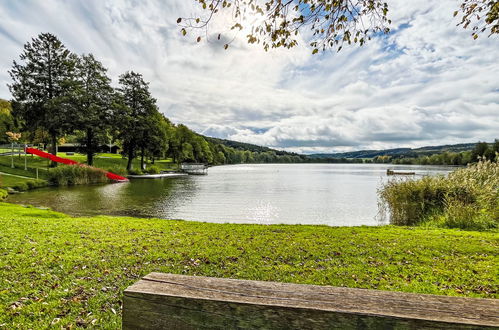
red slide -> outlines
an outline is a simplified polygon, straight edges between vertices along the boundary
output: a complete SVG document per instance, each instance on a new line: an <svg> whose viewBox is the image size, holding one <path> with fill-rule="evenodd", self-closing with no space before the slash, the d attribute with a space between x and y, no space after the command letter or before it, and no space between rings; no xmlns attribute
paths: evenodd
<svg viewBox="0 0 499 330"><path fill-rule="evenodd" d="M62 163L68 165L74 165L87 166L85 165L70 159L58 157L49 153L33 148L26 148L26 152L32 154L36 155L40 157L48 159L55 162ZM128 179L124 177L111 172L101 170L104 171L107 177L108 178L115 181L129 181Z"/></svg>

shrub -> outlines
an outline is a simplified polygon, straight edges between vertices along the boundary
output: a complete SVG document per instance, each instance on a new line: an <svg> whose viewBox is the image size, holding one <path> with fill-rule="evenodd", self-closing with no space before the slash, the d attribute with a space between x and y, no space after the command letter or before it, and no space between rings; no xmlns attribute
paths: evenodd
<svg viewBox="0 0 499 330"><path fill-rule="evenodd" d="M84 166L70 165L68 166L60 166L56 168L49 170L48 176L48 180L51 185L63 186L68 185L90 184L99 183L104 183L109 181L106 176L104 171L92 167Z"/></svg>
<svg viewBox="0 0 499 330"><path fill-rule="evenodd" d="M5 199L8 195L8 191L4 189L0 189L0 200L1 200Z"/></svg>
<svg viewBox="0 0 499 330"><path fill-rule="evenodd" d="M30 182L28 181L26 182L21 182L14 185L11 188L17 191L25 191L29 190L29 187L27 182Z"/></svg>
<svg viewBox="0 0 499 330"><path fill-rule="evenodd" d="M148 166L146 170L144 170L145 173L150 174L158 174L162 171L161 170L158 166L154 165L149 165L151 166Z"/></svg>
<svg viewBox="0 0 499 330"><path fill-rule="evenodd" d="M405 180L397 179L389 181L379 192L380 200L380 213L385 217L389 214L391 223L397 225L417 225L427 222L446 227L478 230L495 228L499 228L499 162L481 161L479 163L471 165L467 168L450 173L447 177L440 176L436 177L425 177L419 180Z"/></svg>
<svg viewBox="0 0 499 330"><path fill-rule="evenodd" d="M131 175L142 175L143 173L143 171L139 169L132 169L127 172Z"/></svg>
<svg viewBox="0 0 499 330"><path fill-rule="evenodd" d="M47 186L48 184L48 182L44 180L29 180L31 181L27 181L26 183L28 187L28 189L34 189Z"/></svg>
<svg viewBox="0 0 499 330"><path fill-rule="evenodd" d="M126 169L121 167L117 167L116 165L116 167L112 167L107 169L107 171L123 176L125 176L127 173Z"/></svg>

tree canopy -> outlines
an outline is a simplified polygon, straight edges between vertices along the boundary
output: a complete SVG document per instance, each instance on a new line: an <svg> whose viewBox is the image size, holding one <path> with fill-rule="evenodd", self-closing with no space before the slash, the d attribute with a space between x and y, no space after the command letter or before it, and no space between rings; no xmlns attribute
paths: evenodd
<svg viewBox="0 0 499 330"><path fill-rule="evenodd" d="M177 22L181 27L181 33L185 36L190 31L207 28L214 17L218 16L231 17L230 29L238 31L248 31L246 35L249 44L261 44L265 50L282 47L291 48L298 44L298 34L306 34L314 55L321 50L332 49L341 50L344 44L357 44L361 46L377 34L389 33L391 21L388 16L389 8L387 3L381 0L204 0L193 0L199 3L203 14L196 17L178 18ZM472 28L472 35L475 40L479 34L488 30L490 35L499 33L499 1L487 0L462 0L460 10L455 11L454 16L461 14L461 21L458 25ZM196 41L200 42L203 38L198 35ZM227 50L230 41L223 45ZM217 40L221 39L223 35L217 34Z"/></svg>

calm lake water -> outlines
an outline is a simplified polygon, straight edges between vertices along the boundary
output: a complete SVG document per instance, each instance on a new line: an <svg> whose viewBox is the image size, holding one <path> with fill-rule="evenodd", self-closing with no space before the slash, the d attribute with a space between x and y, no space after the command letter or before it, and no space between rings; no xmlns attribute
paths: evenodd
<svg viewBox="0 0 499 330"><path fill-rule="evenodd" d="M136 179L128 183L60 188L45 188L10 196L9 202L49 207L55 210L78 216L99 214L193 220L211 222L256 223L265 224L283 223L288 224L321 224L335 226L378 225L377 189L387 180L386 168L402 171L413 171L420 175L434 175L447 173L456 168L433 166L403 166L372 164L259 164L257 165L237 165L213 167L206 176L192 176L180 178L153 179L145 180Z"/></svg>

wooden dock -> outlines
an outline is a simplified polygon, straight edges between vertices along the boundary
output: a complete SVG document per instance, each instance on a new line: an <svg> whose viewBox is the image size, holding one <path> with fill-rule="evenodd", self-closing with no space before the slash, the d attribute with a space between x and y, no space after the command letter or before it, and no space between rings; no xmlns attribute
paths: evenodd
<svg viewBox="0 0 499 330"><path fill-rule="evenodd" d="M186 173L190 175L206 175L208 170L208 166L206 164L198 163L182 163L181 166L181 170Z"/></svg>
<svg viewBox="0 0 499 330"><path fill-rule="evenodd" d="M132 179L151 179L164 178L168 178L183 177L189 175L185 173L161 173L159 174L154 174L134 175L128 175L127 178Z"/></svg>
<svg viewBox="0 0 499 330"><path fill-rule="evenodd" d="M414 175L417 173L413 172L402 172L394 171L389 169L388 168L386 173L388 176L395 175Z"/></svg>
<svg viewBox="0 0 499 330"><path fill-rule="evenodd" d="M467 298L336 287L202 277L157 273L151 273L125 290L123 306L123 329L381 329L491 329L499 327L499 300L491 299Z"/></svg>

